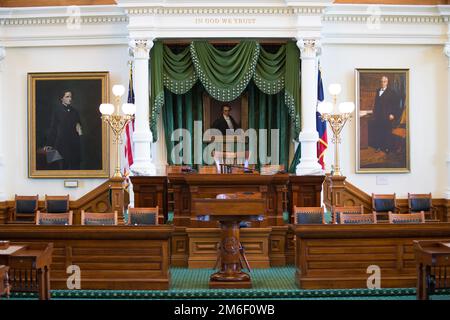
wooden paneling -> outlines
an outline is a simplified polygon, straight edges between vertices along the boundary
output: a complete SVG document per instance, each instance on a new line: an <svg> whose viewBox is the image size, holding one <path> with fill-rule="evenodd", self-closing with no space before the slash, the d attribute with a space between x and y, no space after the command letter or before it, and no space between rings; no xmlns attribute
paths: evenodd
<svg viewBox="0 0 450 320"><path fill-rule="evenodd" d="M381 287L416 287L416 272L413 247L413 240L424 239L450 239L450 223L427 223L427 224L367 225L323 225L293 226L296 238L296 281L298 286L303 289L338 288L367 288L368 273L367 268L373 265L380 267L381 275Z"/></svg>
<svg viewBox="0 0 450 320"><path fill-rule="evenodd" d="M81 210L85 210L87 212L97 212L101 213L106 212L113 212L113 208L110 203L114 203L114 210L119 211L119 216L123 221L123 207L127 207L129 203L129 196L128 192L121 189L122 182L119 180L108 180L77 200L71 201L69 205L74 214L72 223L77 225L81 224ZM14 200L10 200L8 201L0 202L0 225L7 223L12 215L14 207ZM38 208L40 211L44 211L45 207L44 201L39 201ZM45 195L41 194L42 198Z"/></svg>
<svg viewBox="0 0 450 320"><path fill-rule="evenodd" d="M130 178L133 186L134 198L135 201L134 204L135 207L159 207L159 213L158 215L159 223L162 224L167 220L168 209L167 196L167 176L132 176Z"/></svg>
<svg viewBox="0 0 450 320"><path fill-rule="evenodd" d="M325 176L299 176L291 175L289 179L290 185L290 191L289 196L290 204L289 208L291 214L294 206L303 207L321 207L321 198L322 186Z"/></svg>
<svg viewBox="0 0 450 320"><path fill-rule="evenodd" d="M33 1L27 0L0 0L0 7L27 7L50 6L60 6L83 5L105 5L116 4L116 0L31 0Z"/></svg>
<svg viewBox="0 0 450 320"><path fill-rule="evenodd" d="M0 225L0 239L13 241L40 242L50 242L54 244L53 261L50 272L51 284L51 289L67 289L67 279L69 275L65 272L69 265L78 265L81 270L81 289L134 290L168 289L170 281L169 265L170 239L173 227L167 226L136 227L122 226L36 226Z"/></svg>
<svg viewBox="0 0 450 320"><path fill-rule="evenodd" d="M220 228L187 228L186 230L189 240L189 251L188 268L213 268L216 262L217 256L217 245L221 238ZM240 231L240 240L245 250L246 257L249 261L251 268L270 268L269 251L269 238L272 228L242 228Z"/></svg>
<svg viewBox="0 0 450 320"><path fill-rule="evenodd" d="M346 177L342 176L336 176L332 177L328 175L326 176L324 186L324 202L328 210L331 211L331 205L340 206L348 206L363 205L365 213L369 213L372 212L372 202L371 195L367 194L346 180ZM450 222L450 199L433 198L433 205L437 210L437 218L443 222ZM402 198L396 201L401 213L406 213L409 211L408 206L408 199ZM396 192L394 189L392 193Z"/></svg>

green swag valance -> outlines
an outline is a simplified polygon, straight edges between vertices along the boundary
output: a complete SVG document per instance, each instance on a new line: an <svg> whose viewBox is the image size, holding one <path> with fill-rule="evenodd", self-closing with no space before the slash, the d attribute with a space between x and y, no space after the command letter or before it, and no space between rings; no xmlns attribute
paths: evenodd
<svg viewBox="0 0 450 320"><path fill-rule="evenodd" d="M153 134L153 140L157 141L157 119L165 100L164 95L164 88L175 94L184 94L191 90L195 83L199 80L209 94L218 101L227 102L234 100L240 96L252 78L256 85L263 93L272 95L278 93L284 89L284 99L296 138L300 130L300 65L298 48L293 41L281 46L276 53L267 52L256 41L244 40L230 50L225 51L219 50L206 41L194 41L180 53L174 54L170 48L159 41L155 42L151 52L151 63L150 67L151 83L151 97L150 128Z"/></svg>

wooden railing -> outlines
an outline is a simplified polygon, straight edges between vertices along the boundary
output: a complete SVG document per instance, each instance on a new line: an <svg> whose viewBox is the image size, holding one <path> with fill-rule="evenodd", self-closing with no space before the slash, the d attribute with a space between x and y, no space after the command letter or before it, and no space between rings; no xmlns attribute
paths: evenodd
<svg viewBox="0 0 450 320"><path fill-rule="evenodd" d="M365 212L372 212L372 200L371 196L346 180L346 177L342 176L338 176L332 177L327 175L325 179L323 187L324 203L328 211L331 211L332 204L336 206L346 206L363 205ZM433 198L433 205L437 210L437 217L441 222L446 222L450 221L450 200L441 198ZM408 212L408 199L404 198L397 198L397 205L401 212Z"/></svg>
<svg viewBox="0 0 450 320"><path fill-rule="evenodd" d="M69 205L74 214L73 224L80 224L81 218L81 209L90 212L107 212L118 211L119 215L119 224L123 222L123 208L128 206L129 202L129 196L128 192L124 187L124 183L123 179L112 179L106 181L77 200L70 201ZM9 200L7 201L0 202L0 224L7 224L14 208L14 200ZM45 206L44 200L39 200L39 210L43 211Z"/></svg>

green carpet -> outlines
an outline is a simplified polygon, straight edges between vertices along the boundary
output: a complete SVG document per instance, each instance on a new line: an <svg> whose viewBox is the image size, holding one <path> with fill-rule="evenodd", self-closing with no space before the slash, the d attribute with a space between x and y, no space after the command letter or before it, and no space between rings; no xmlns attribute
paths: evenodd
<svg viewBox="0 0 450 320"><path fill-rule="evenodd" d="M253 289L228 290L222 289L208 289L208 282L212 269L201 269L171 268L172 281L170 290L138 291L134 290L130 291L118 290L111 291L101 290L51 290L52 299L122 299L126 300L145 299L262 299L308 300L315 299L326 300L330 299L337 300L371 300L375 299L394 300L415 300L416 288L386 288L376 289L302 290L296 287L294 279L295 267L279 267L267 269L255 269L251 272ZM13 293L10 299L36 299L38 295L27 293ZM431 296L432 300L450 300L450 290Z"/></svg>

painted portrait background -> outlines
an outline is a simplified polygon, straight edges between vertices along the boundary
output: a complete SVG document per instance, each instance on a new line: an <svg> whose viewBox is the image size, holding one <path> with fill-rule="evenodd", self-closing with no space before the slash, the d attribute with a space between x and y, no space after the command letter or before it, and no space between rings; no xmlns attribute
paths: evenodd
<svg viewBox="0 0 450 320"><path fill-rule="evenodd" d="M409 172L409 155L408 90L408 70L398 69L357 69L356 73L357 85L357 172Z"/></svg>
<svg viewBox="0 0 450 320"><path fill-rule="evenodd" d="M101 119L99 105L106 101L107 89L107 73L101 73L96 76L83 74L76 75L70 74L59 74L54 77L35 74L30 74L29 79L31 88L29 106L30 104L30 120L29 124L30 140L30 174L45 177L57 176L66 177L107 176L106 150L107 152L106 137L107 131ZM52 116L57 108L62 108L61 97L68 91L72 92L72 108L77 111L80 120L82 133L80 140L80 153L81 159L79 169L73 170L68 170L57 165L57 162L49 162L46 153L43 148L48 145Z"/></svg>

